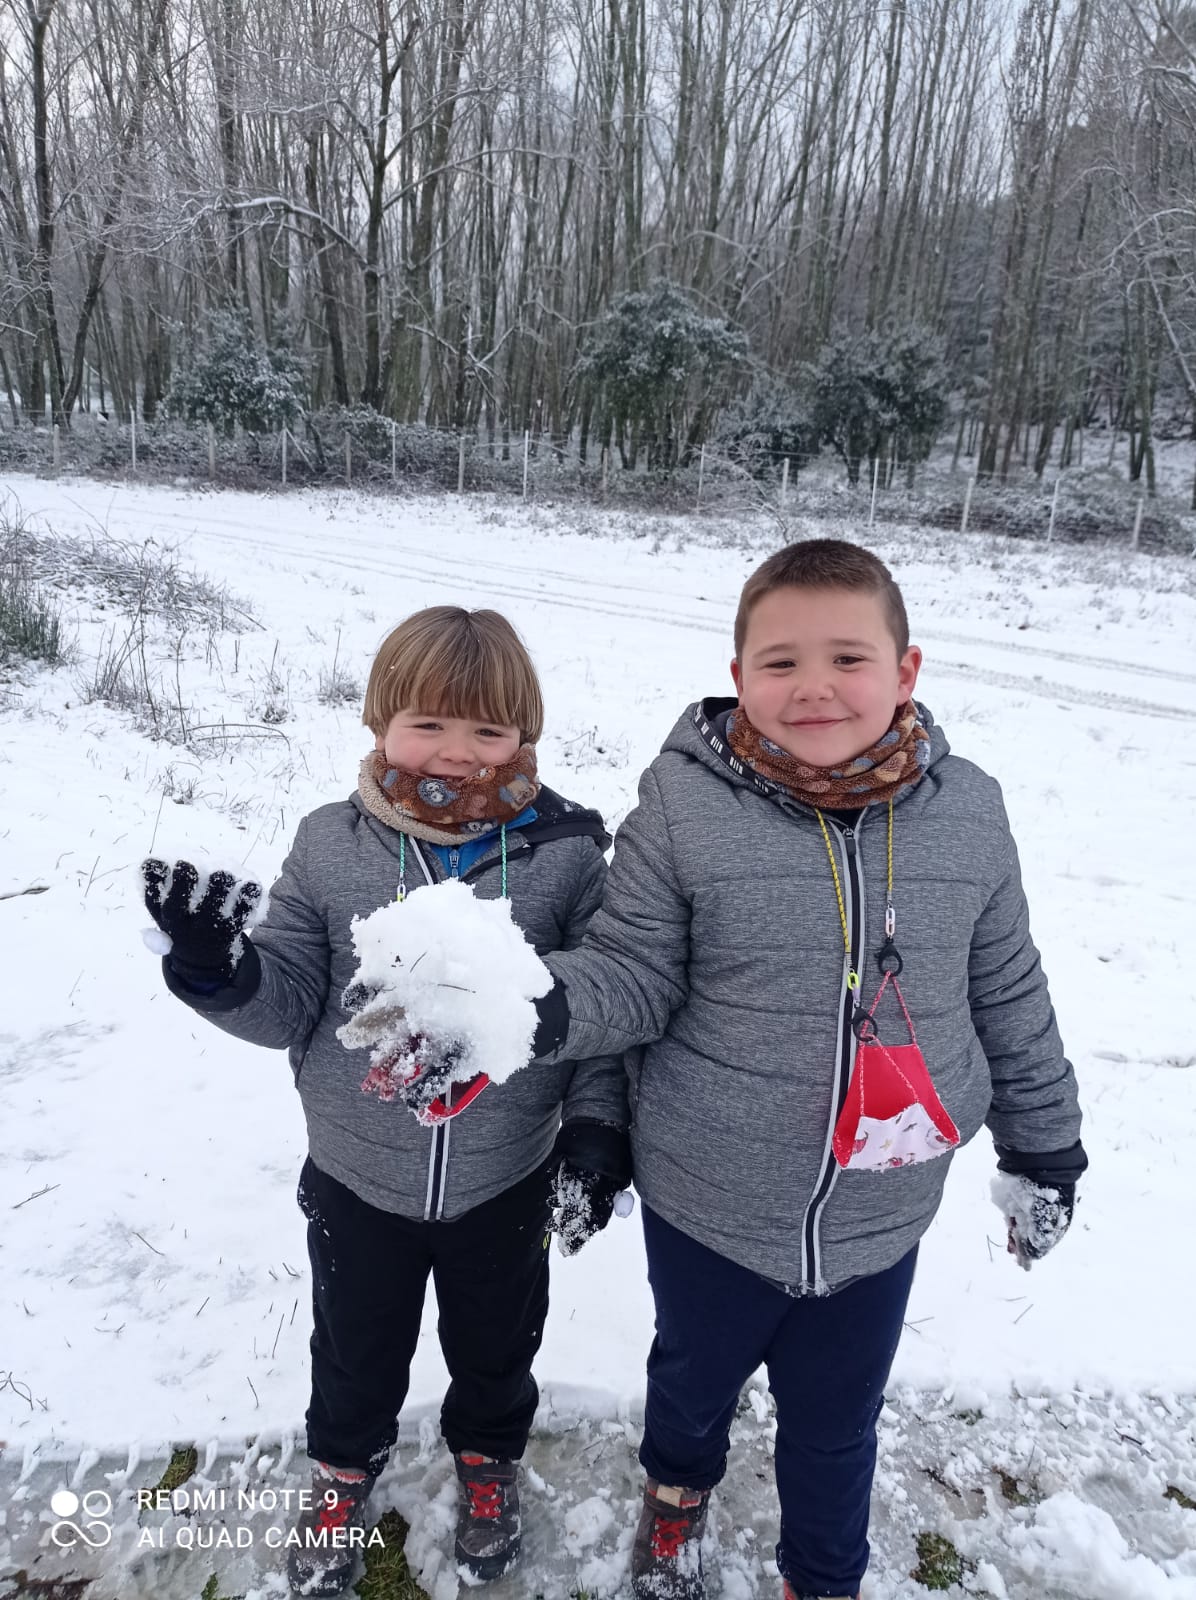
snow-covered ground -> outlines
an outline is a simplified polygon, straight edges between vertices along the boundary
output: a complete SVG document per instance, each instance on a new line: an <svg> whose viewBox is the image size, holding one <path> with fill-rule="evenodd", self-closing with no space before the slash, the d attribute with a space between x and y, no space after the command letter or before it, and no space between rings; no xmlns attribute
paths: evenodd
<svg viewBox="0 0 1196 1600"><path fill-rule="evenodd" d="M86 701L79 687L126 624L113 604L74 590L66 596L75 662L0 689L0 896L0 1127L0 1573L99 1575L92 1593L196 1594L218 1566L223 1592L282 1593L279 1557L259 1539L227 1569L216 1552L136 1551L137 1517L120 1491L156 1483L172 1444L195 1442L210 1481L299 1486L309 1312L303 1221L293 1199L304 1134L286 1063L207 1029L166 994L146 948L130 870L145 853L192 849L270 880L304 811L350 791L367 740L357 703L320 704L321 679L364 678L375 647L398 618L433 601L497 606L521 629L542 669L549 712L540 768L550 784L619 821L633 802L637 777L683 707L700 694L729 692L730 623L743 577L782 537L775 523L677 521L458 498L392 500L334 492L268 497L12 478L0 488L57 535L155 541L250 604L240 633L146 622L145 662L165 715L181 712L192 732L187 746L151 741L126 712ZM957 1158L942 1214L925 1243L883 1441L868 1600L916 1595L914 1534L941 1530L977 1563L965 1584L1003 1600L1195 1600L1196 1516L1169 1488L1196 1500L1196 1307L1190 1235L1196 1131L1196 850L1196 571L1189 562L887 530L873 542L901 580L926 662L919 689L953 744L1003 781L1061 1027L1080 1076L1092 1164L1072 1235L1028 1277L1006 1256L988 1192L993 1156L983 1136ZM625 1569L636 1488L633 1445L651 1317L637 1222L616 1222L575 1260L554 1259L554 1300L541 1361L542 1425L530 1458L528 1559L502 1595L615 1594ZM445 1376L428 1313L397 1462L374 1496L413 1521L409 1550L435 1600L451 1597L448 1469L431 1430ZM711 1545L712 1596L776 1595L767 1401L748 1395ZM112 1493L118 1534L102 1551L55 1550L49 1493L65 1486ZM792 521L788 534L851 530ZM1002 1494L1005 1471L1028 1499Z"/></svg>

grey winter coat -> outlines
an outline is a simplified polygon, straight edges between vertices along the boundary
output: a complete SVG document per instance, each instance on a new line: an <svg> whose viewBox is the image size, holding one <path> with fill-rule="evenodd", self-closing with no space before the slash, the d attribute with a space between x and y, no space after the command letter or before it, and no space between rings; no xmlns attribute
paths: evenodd
<svg viewBox="0 0 1196 1600"><path fill-rule="evenodd" d="M340 998L356 971L350 924L393 900L398 882L400 835L367 812L355 793L349 800L320 807L303 820L233 984L210 995L193 994L164 966L168 986L185 1002L225 1031L248 1042L287 1051L307 1122L310 1153L316 1165L372 1205L414 1219L453 1219L510 1187L548 1159L561 1122L591 1121L625 1129L628 1120L625 1070L617 1057L520 1070L503 1084L492 1084L457 1118L426 1130L400 1102L384 1103L359 1088L368 1068L368 1051L347 1051L335 1034L348 1017ZM534 822L507 832L509 895L513 917L540 954L576 946L602 895L608 839L598 815L541 789ZM481 898L497 898L502 890L498 842L462 875ZM407 887L445 877L437 853L407 837Z"/></svg>
<svg viewBox="0 0 1196 1600"><path fill-rule="evenodd" d="M913 1246L936 1214L951 1157L878 1173L838 1169L829 1142L856 1056L843 938L827 849L815 815L731 759L721 736L731 701L707 701L684 714L640 782L639 802L619 830L604 898L579 951L547 958L566 991L570 1024L561 1054L630 1051L634 1180L646 1204L694 1239L799 1293L822 1293L893 1264ZM1061 1045L1038 953L1031 939L1018 862L998 784L970 762L950 755L943 731L933 726L931 765L922 780L894 805L896 940L906 964L900 980L932 1079L964 1142L986 1122L998 1144L1023 1152L1062 1151L1080 1136L1076 1084ZM849 827L827 816L846 903L853 955L868 1006L880 980L875 954L884 936L887 806L872 805ZM883 1038L905 1043L896 1006L879 1014Z"/></svg>

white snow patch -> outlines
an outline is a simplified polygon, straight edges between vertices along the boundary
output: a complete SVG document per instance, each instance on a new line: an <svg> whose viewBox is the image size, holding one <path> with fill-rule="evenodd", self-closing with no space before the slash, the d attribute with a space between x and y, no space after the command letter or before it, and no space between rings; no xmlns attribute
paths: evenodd
<svg viewBox="0 0 1196 1600"><path fill-rule="evenodd" d="M1035 1509L1031 1522L1009 1528L1007 1539L1022 1575L1054 1589L1073 1585L1090 1600L1196 1600L1196 1577L1172 1577L1144 1555L1134 1553L1108 1513L1067 1490L1052 1496Z"/></svg>
<svg viewBox="0 0 1196 1600"><path fill-rule="evenodd" d="M614 1513L608 1501L600 1496L594 1495L573 1506L566 1512L563 1520L566 1546L575 1555L599 1542L614 1524Z"/></svg>

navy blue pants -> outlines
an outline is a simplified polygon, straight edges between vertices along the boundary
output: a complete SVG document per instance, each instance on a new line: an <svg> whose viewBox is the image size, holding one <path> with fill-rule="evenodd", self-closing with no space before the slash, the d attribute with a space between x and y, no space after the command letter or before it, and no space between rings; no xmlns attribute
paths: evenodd
<svg viewBox="0 0 1196 1600"><path fill-rule="evenodd" d="M827 1297L795 1298L762 1277L703 1246L643 1206L649 1276L656 1308L656 1336L649 1355L645 1429L640 1459L649 1476L665 1484L707 1489L719 1483L725 1471L730 1427L742 1387L760 1365L766 1366L777 1413L775 1469L782 1518L777 1560L781 1573L800 1596L856 1595L868 1563L867 1529L876 1456L876 1426L913 1279L917 1248L886 1271L862 1278Z"/></svg>

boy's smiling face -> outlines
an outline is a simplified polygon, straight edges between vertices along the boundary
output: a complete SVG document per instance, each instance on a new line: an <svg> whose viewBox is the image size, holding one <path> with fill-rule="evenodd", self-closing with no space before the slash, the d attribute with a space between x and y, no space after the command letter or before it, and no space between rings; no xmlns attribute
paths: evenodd
<svg viewBox="0 0 1196 1600"><path fill-rule="evenodd" d="M383 735L376 736L375 743L391 765L411 773L461 781L478 775L484 768L501 765L511 760L520 749L522 741L519 727L462 718L452 718L410 710L401 710L392 717Z"/></svg>
<svg viewBox="0 0 1196 1600"><path fill-rule="evenodd" d="M879 595L845 588L782 587L764 594L752 609L740 658L730 665L743 710L760 733L806 765L834 768L866 751L889 729L896 708L912 696L921 662L921 651L913 645L900 657Z"/></svg>

